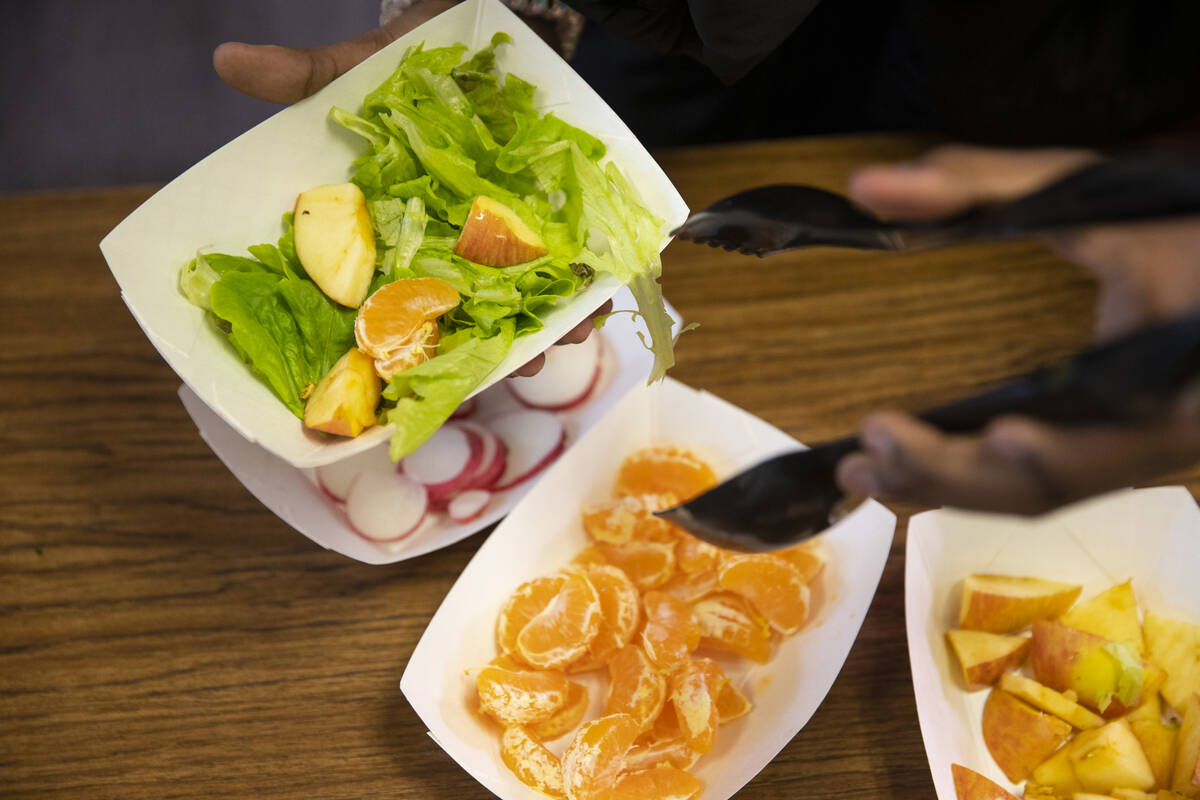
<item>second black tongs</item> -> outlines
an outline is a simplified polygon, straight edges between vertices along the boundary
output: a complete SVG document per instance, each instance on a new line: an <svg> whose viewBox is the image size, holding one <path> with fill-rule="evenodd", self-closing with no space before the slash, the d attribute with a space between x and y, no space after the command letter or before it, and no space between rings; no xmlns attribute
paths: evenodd
<svg viewBox="0 0 1200 800"><path fill-rule="evenodd" d="M677 238L762 257L813 245L896 251L928 249L970 242L1012 239L1097 224L1161 219L1200 213L1200 156L1177 153L1130 153L1088 165L1035 192L1007 203L979 205L949 219L918 223L886 222L864 211L840 195L813 187L798 185L774 185L752 189L730 196L689 217L674 233Z"/></svg>

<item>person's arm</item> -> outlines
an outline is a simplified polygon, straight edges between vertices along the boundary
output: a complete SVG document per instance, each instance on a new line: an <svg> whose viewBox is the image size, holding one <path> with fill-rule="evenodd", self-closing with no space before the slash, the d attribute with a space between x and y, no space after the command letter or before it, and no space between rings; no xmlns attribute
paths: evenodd
<svg viewBox="0 0 1200 800"><path fill-rule="evenodd" d="M1139 427L1057 427L1018 417L997 419L977 436L947 435L903 413L886 411L870 415L861 426L862 451L845 457L836 470L839 483L848 493L926 504L1035 515L1088 496L1154 479L1200 460L1200 390L1180 397L1172 414ZM1200 308L1200 217L1181 220L1089 229L1052 240L1062 254L1096 275L1099 291L1095 320L1096 337L1106 339L1147 323L1169 319ZM914 164L869 167L852 176L849 195L859 204L885 217L912 219L939 217L982 201L1005 199L1031 190L1100 156L1092 152L1064 150L1008 151L947 146Z"/></svg>

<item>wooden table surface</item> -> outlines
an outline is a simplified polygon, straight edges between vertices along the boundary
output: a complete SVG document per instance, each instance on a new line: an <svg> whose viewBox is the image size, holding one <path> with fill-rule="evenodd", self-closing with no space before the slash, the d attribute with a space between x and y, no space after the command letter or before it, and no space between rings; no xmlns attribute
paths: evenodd
<svg viewBox="0 0 1200 800"><path fill-rule="evenodd" d="M97 249L98 240L153 191L141 187L0 197L0 348L3 445L0 464L0 796L34 798L483 798L491 796L438 749L397 689L407 659L434 610L485 537L482 533L440 552L386 567L365 566L317 547L273 516L238 483L203 443L175 396L179 382L138 329ZM665 293L687 318L703 325L680 340L675 378L714 392L808 442L846 432L869 410L882 405L918 408L1066 353L1088 340L1093 285L1036 243L973 247L905 257L819 249L761 261L676 242L665 253ZM901 522L876 599L840 677L813 720L738 797L909 798L932 796L910 682L903 623L904 522L911 509L901 508ZM767 143L661 152L661 162L693 209L749 185L787 180L841 188L850 169L865 162L912 156L920 145L894 136Z"/></svg>

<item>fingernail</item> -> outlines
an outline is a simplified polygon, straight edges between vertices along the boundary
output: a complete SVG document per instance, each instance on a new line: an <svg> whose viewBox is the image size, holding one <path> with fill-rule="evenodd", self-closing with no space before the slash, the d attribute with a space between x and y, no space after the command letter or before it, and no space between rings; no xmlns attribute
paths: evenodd
<svg viewBox="0 0 1200 800"><path fill-rule="evenodd" d="M851 494L875 495L879 493L880 484L872 466L867 459L862 459L847 465L841 476L841 482L844 490Z"/></svg>
<svg viewBox="0 0 1200 800"><path fill-rule="evenodd" d="M861 434L860 439L866 450L890 459L894 457L898 450L898 445L891 433L881 422L869 422L864 428Z"/></svg>

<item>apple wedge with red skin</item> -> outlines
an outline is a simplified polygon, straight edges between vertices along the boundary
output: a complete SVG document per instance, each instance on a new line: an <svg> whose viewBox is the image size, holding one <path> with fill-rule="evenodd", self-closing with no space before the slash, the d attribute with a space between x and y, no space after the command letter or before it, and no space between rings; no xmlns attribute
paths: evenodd
<svg viewBox="0 0 1200 800"><path fill-rule="evenodd" d="M1019 800L1014 795L981 774L956 763L951 765L957 800Z"/></svg>
<svg viewBox="0 0 1200 800"><path fill-rule="evenodd" d="M1163 677L1162 670L1142 659L1143 685L1131 703L1126 704L1114 696L1118 688L1119 666L1115 658L1104 650L1111 643L1102 637L1051 620L1039 620L1034 623L1032 629L1031 661L1035 677L1040 682L1057 691L1074 691L1079 703L1095 711L1108 720L1122 716L1138 706L1145 691L1149 689L1156 690ZM1112 696L1108 703L1103 702L1107 696Z"/></svg>
<svg viewBox="0 0 1200 800"><path fill-rule="evenodd" d="M1000 689L993 689L985 702L982 720L982 732L985 744L999 767L1010 781L1017 783L1026 779L1035 768L1053 754L1071 733L1072 727L1064 721L1038 710Z"/></svg>
<svg viewBox="0 0 1200 800"><path fill-rule="evenodd" d="M540 236L534 231L509 207L490 197L480 195L475 197L456 244L455 253L465 259L485 266L506 267L526 263L547 254L548 250Z"/></svg>
<svg viewBox="0 0 1200 800"><path fill-rule="evenodd" d="M1078 597L1083 587L1034 577L1021 577L1001 575L971 574L963 582L959 628L1005 634L1018 631L1039 619L1052 619L1067 611Z"/></svg>
<svg viewBox="0 0 1200 800"><path fill-rule="evenodd" d="M376 408L381 398L382 382L375 373L373 360L356 349L349 349L318 382L306 401L303 419L304 425L310 429L345 437L356 437L365 429L376 424Z"/></svg>
<svg viewBox="0 0 1200 800"><path fill-rule="evenodd" d="M1030 637L1008 636L977 631L951 630L946 633L947 642L959 662L968 691L983 688L996 682L1007 670L1019 667L1024 661L1030 649Z"/></svg>

